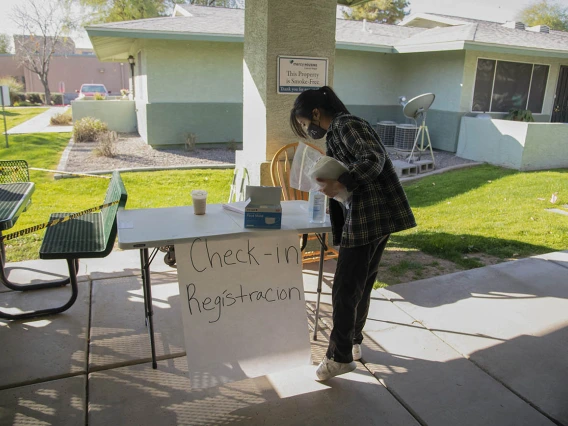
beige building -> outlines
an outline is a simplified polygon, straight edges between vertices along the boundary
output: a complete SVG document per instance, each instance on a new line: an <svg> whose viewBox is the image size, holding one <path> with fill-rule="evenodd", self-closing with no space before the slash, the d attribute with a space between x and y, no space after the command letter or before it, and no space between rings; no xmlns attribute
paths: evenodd
<svg viewBox="0 0 568 426"><path fill-rule="evenodd" d="M129 63L111 62L100 62L94 54L92 49L76 48L74 42L67 38L65 43L61 43L56 53L51 59L48 77L50 92L55 93L65 93L65 103L68 103L77 96L76 90L80 90L81 84L90 83L104 84L112 94L119 94L121 88L128 88L128 81L130 74ZM43 92L44 88L37 75L19 64L16 54L0 54L0 77L7 76L12 76L24 84L24 92ZM14 44L17 52L22 43L29 43L29 37L21 36L14 36Z"/></svg>

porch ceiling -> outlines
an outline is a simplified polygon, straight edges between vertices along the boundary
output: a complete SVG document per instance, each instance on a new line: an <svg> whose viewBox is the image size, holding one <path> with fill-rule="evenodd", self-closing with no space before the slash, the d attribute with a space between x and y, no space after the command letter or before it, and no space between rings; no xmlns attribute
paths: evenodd
<svg viewBox="0 0 568 426"><path fill-rule="evenodd" d="M127 59L130 54L131 48L136 39L136 38L111 37L105 36L91 36L90 38L97 56L101 62L127 62Z"/></svg>

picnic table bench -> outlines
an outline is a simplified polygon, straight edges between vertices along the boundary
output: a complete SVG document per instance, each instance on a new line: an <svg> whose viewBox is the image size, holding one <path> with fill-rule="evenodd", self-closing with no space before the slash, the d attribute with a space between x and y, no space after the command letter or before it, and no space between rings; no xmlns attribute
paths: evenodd
<svg viewBox="0 0 568 426"><path fill-rule="evenodd" d="M67 281L71 283L71 295L68 301L62 306L17 314L8 314L0 311L0 318L9 319L24 319L60 313L70 308L77 299L78 292L77 279L78 261L82 258L100 258L105 257L112 251L117 233L117 210L126 206L127 194L119 172L115 171L110 180L102 208L98 211L91 212L77 216L77 213L53 213L50 217L50 222L60 222L51 226L47 227L39 253L41 259L66 259L70 276ZM22 286L22 289L32 289L32 285ZM40 286L52 283L34 284Z"/></svg>

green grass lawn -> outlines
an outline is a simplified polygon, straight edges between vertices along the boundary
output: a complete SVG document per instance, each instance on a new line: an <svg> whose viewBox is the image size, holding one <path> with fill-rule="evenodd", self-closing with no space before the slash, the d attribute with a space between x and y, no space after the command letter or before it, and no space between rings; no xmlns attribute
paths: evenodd
<svg viewBox="0 0 568 426"><path fill-rule="evenodd" d="M477 256L489 255L504 259L521 257L568 249L568 217L547 212L545 208L558 207L568 203L568 170L559 170L523 173L491 166L479 166L424 178L404 186L416 217L418 227L391 236L389 246L404 249L417 249L436 257L449 260L465 268L482 266ZM227 200L233 170L190 170L126 173L122 174L128 193L127 209L187 205L191 203L191 189L202 188L209 191L208 203L218 203ZM108 180L96 178L86 178L54 180L53 175L45 172L30 171L31 179L37 185L32 204L10 232L47 221L52 212L76 212L102 203ZM71 135L67 134L51 134L14 135L9 149L0 148L0 159L26 159L31 167L54 169ZM44 230L8 242L7 261L36 259ZM421 266L409 263L399 267L420 272ZM554 205L549 202L551 194L558 192L558 202Z"/></svg>
<svg viewBox="0 0 568 426"><path fill-rule="evenodd" d="M435 175L404 186L419 227L404 232L392 235L390 245L404 248L415 248L425 253L452 261L466 268L482 266L475 254L486 254L503 259L521 257L568 249L568 217L546 211L546 209L568 204L568 170L561 170L530 172L519 172L492 166L486 165ZM552 193L558 193L558 201L553 205L550 201Z"/></svg>
<svg viewBox="0 0 568 426"><path fill-rule="evenodd" d="M127 209L140 208L191 205L191 190L197 188L206 189L209 193L208 202L215 203L223 202L228 199L230 182L232 178L233 170L191 170L123 173L122 177L128 192ZM54 212L76 212L102 204L109 180L89 177L54 180L51 173L30 170L30 178L36 186L31 205L20 217L14 227L4 233L12 232L48 221L50 214ZM10 149L0 148L0 159L26 159L30 167L52 169L56 168L62 152L68 144L71 133L45 134L15 135L11 137ZM6 242L8 262L32 259L37 259L42 237L45 231L41 230Z"/></svg>
<svg viewBox="0 0 568 426"><path fill-rule="evenodd" d="M6 122L8 130L17 125L22 123L47 110L49 108L5 108ZM4 133L4 123L3 118L4 112L0 108L0 127L1 131L0 133Z"/></svg>

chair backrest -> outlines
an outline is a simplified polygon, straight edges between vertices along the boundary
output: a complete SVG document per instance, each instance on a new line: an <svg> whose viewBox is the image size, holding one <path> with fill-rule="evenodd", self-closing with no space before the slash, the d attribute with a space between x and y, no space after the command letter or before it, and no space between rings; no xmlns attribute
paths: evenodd
<svg viewBox="0 0 568 426"><path fill-rule="evenodd" d="M282 200L308 200L309 196L307 192L298 190L290 187L290 170L293 158L299 143L295 142L284 146L275 153L271 162L271 177L273 186L282 186ZM319 148L315 146L304 142L307 145L317 150L323 154L323 151Z"/></svg>
<svg viewBox="0 0 568 426"><path fill-rule="evenodd" d="M230 188L230 192L228 201L229 203L234 202L243 201L245 196L245 190L246 186L250 184L250 179L247 168L243 167L235 167L234 171L232 183Z"/></svg>
<svg viewBox="0 0 568 426"><path fill-rule="evenodd" d="M118 171L114 171L105 196L104 205L116 201L119 203L102 209L101 213L104 236L107 243L107 247L105 251L111 252L116 237L117 229L116 220L118 209L125 206L127 199L127 193L119 172Z"/></svg>
<svg viewBox="0 0 568 426"><path fill-rule="evenodd" d="M0 160L0 184L9 183L26 182L30 182L29 176L28 163L24 160Z"/></svg>

